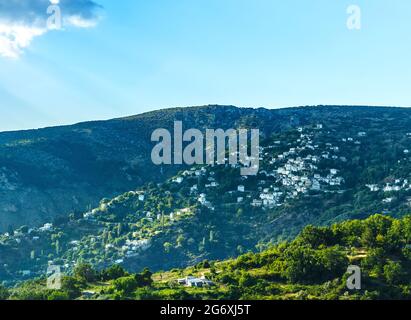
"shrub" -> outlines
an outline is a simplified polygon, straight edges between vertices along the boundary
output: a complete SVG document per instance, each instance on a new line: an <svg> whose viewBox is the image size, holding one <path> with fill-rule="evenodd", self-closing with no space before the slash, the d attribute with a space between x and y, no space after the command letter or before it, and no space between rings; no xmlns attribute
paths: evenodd
<svg viewBox="0 0 411 320"><path fill-rule="evenodd" d="M101 279L104 281L114 280L122 277L127 276L127 273L122 266L118 265L114 265L109 268L102 271L101 272Z"/></svg>
<svg viewBox="0 0 411 320"><path fill-rule="evenodd" d="M80 263L74 269L74 276L80 280L86 282L92 282L96 281L97 277L97 273L92 267L90 264Z"/></svg>
<svg viewBox="0 0 411 320"><path fill-rule="evenodd" d="M133 293L138 287L138 283L136 280L135 276L129 276L120 278L114 280L113 284L116 290L119 292L123 295L127 296Z"/></svg>
<svg viewBox="0 0 411 320"><path fill-rule="evenodd" d="M7 300L9 298L10 294L10 293L7 288L4 287L0 285L0 300Z"/></svg>
<svg viewBox="0 0 411 320"><path fill-rule="evenodd" d="M383 273L384 277L388 284L393 285L399 284L403 282L403 280L407 280L404 277L405 274L400 263L392 261L390 261L384 266L383 271L384 269Z"/></svg>

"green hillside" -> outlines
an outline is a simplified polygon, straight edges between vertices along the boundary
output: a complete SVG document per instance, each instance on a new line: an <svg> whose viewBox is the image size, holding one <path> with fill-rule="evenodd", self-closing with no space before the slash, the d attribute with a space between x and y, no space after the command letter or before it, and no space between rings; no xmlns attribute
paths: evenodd
<svg viewBox="0 0 411 320"><path fill-rule="evenodd" d="M272 110L264 109L238 108L231 106L206 106L200 107L161 110L131 117L104 121L87 122L74 125L32 130L0 133L0 232L6 232L11 227L16 229L24 225L37 227L61 217L66 217L73 210L84 212L90 207L95 208L103 197L111 198L144 185L150 182L162 182L184 168L177 166L154 166L149 155L153 146L150 140L151 133L158 128L172 129L174 121L182 121L185 129L194 128L202 130L206 128L259 128L263 139L268 139L273 135L284 133L302 126L313 126L320 123L337 139L350 137L355 138L359 132L369 131L371 142L362 146L362 151L373 151L372 157L362 158L359 152L359 158L353 160L353 168L370 164L377 167L374 170L383 170L380 177L386 177L393 163L403 151L403 145L409 142L406 135L411 127L411 110L406 108L347 107L339 106L327 106L292 108Z"/></svg>
<svg viewBox="0 0 411 320"><path fill-rule="evenodd" d="M98 269L106 268L114 264L120 264L131 272L137 272L148 266L153 271L187 267L205 260L218 260L237 257L245 252L261 250L269 245L292 239L308 224L322 226L349 219L362 219L376 213L399 217L409 213L411 194L410 160L411 140L406 127L398 127L382 135L377 127L369 126L364 132L352 125L343 132L334 129L333 120L294 128L280 133L274 133L261 141L260 159L260 170L257 176L241 177L239 166L224 165L195 167L180 171L177 175L161 183L149 183L138 189L110 199L102 199L97 207L84 212L76 211L58 217L39 228L24 226L14 229L0 236L0 279L12 284L19 281L44 275L49 264L61 265L68 273L81 261L89 263Z"/></svg>
<svg viewBox="0 0 411 320"><path fill-rule="evenodd" d="M168 299L176 300L185 299L315 299L349 300L366 299L411 299L410 267L411 263L411 216L396 219L381 215L375 215L365 220L352 220L325 227L308 226L292 242L285 242L272 246L258 253L247 253L235 259L223 261L204 261L194 266L163 272L152 273L147 269L137 274L130 274L118 265L102 271L96 271L86 264L79 264L75 269L73 275L64 277L62 290L46 290L44 279L27 282L11 290L1 289L2 298L19 299ZM349 264L361 267L361 290L348 290L346 284L348 275L346 271ZM198 278L202 276L211 281L209 286L198 287L187 287L178 283L178 279L190 276Z"/></svg>

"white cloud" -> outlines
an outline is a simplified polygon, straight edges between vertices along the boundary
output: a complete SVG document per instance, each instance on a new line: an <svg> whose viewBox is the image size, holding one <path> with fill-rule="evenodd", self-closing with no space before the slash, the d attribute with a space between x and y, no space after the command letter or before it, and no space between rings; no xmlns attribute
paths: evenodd
<svg viewBox="0 0 411 320"><path fill-rule="evenodd" d="M43 35L49 31L48 22L52 14L55 14L55 10L48 11L49 6L55 6L61 12L61 27L67 27L88 28L93 27L97 24L100 17L101 6L91 0L0 0L0 56L11 58L18 58L23 51L23 49L28 47L34 38Z"/></svg>
<svg viewBox="0 0 411 320"><path fill-rule="evenodd" d="M65 19L66 24L76 27L83 28L90 28L96 26L97 22L96 20L90 20L82 18L81 16L76 15L74 16L70 16Z"/></svg>
<svg viewBox="0 0 411 320"><path fill-rule="evenodd" d="M10 58L17 58L22 51L22 49L28 46L33 38L40 35L44 34L47 30L43 28L33 27L35 26L13 25L8 25L0 24L0 55Z"/></svg>

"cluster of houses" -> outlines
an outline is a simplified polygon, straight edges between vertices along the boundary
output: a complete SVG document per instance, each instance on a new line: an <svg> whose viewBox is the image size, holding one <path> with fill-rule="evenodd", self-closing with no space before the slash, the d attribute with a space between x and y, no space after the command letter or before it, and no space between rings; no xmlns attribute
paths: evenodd
<svg viewBox="0 0 411 320"><path fill-rule="evenodd" d="M32 241L36 241L40 239L40 237L36 234L43 233L53 231L53 224L51 223L45 223L42 227L36 228L31 228L27 230L27 235ZM22 233L24 232L15 229L11 235L9 232L4 233L2 237L9 238L14 238L19 244L21 241L20 237L26 237L26 235Z"/></svg>
<svg viewBox="0 0 411 320"><path fill-rule="evenodd" d="M171 213L167 215L158 214L156 215L149 211L147 212L145 212L145 216L148 221L153 222L155 218L158 221L164 221L164 219L171 221L175 221L176 220L180 217L184 215L191 214L192 212L191 208L185 208L181 209L178 209Z"/></svg>
<svg viewBox="0 0 411 320"><path fill-rule="evenodd" d="M144 251L150 248L151 244L150 240L148 239L143 239L139 240L126 240L125 244L121 248L124 253L125 258L130 258L137 255L139 251Z"/></svg>
<svg viewBox="0 0 411 320"><path fill-rule="evenodd" d="M207 195L205 193L201 193L198 198L198 202L202 205L210 209L211 210L215 210L214 206L212 205L211 200L210 202L207 198Z"/></svg>
<svg viewBox="0 0 411 320"><path fill-rule="evenodd" d="M235 194L237 197L237 203L242 203L248 199L251 205L257 207L273 207L283 205L286 199L292 199L306 193L310 190L314 191L337 192L334 187L340 187L344 182L344 178L339 175L339 170L333 168L326 172L318 170L319 163L325 159L346 162L346 158L339 155L339 147L335 146L330 143L325 144L326 148L325 150L313 142L314 137L314 133L305 133L303 127L297 129L300 134L295 146L290 146L287 151L278 154L272 155L272 150L282 145L281 141L276 141L271 145L260 148L260 161L265 161L269 163L266 169L259 172L260 177L265 175L270 182L267 186L266 180L260 180L261 186L256 190L245 190L245 186L241 184L237 185L237 190L229 191L228 194ZM199 190L198 183L192 184L190 188L190 194L196 196L198 202L202 205L214 211L214 207L211 198L215 195L213 189L218 187L219 183L216 179L213 171L208 171L205 166L200 169L194 168L183 172L181 176L174 178L171 182L178 183L182 183L185 178L194 177L205 177L207 180L205 186L205 190ZM318 130L323 130L323 124L319 124L313 129ZM248 176L243 176L241 180L247 180ZM366 133L358 133L361 137L366 135ZM354 142L353 138L348 139ZM304 154L304 157L299 155Z"/></svg>
<svg viewBox="0 0 411 320"><path fill-rule="evenodd" d="M125 195L121 195L119 196L114 198L109 201L110 202L105 202L101 203L99 207L89 211L83 214L83 218L87 220L94 220L96 216L97 215L109 209L113 208L116 204L117 203L121 202L124 196ZM146 196L144 191L129 191L127 194L130 196L137 196L138 201L144 202Z"/></svg>
<svg viewBox="0 0 411 320"><path fill-rule="evenodd" d="M337 155L340 147L334 146L330 143L325 144L327 149L320 154L308 154L303 157L298 156L303 150L306 155L306 153L319 149L319 145L313 143L313 136L304 132L304 128L297 128L301 134L297 142L299 146L289 148L289 150L270 158L268 163L272 169L260 172L268 177L275 178L275 186L281 186L281 188L271 186L270 189L265 189L260 193L259 198L253 200L252 205L257 206L281 206L281 198L294 198L301 194L305 194L310 190L317 191L326 190L327 186L341 186L344 182L344 178L338 175L339 171L336 169L331 169L326 174L318 172L318 165L322 159L328 159L337 160L345 162L346 159ZM270 152L267 151L282 143L277 140L272 146L267 146L265 156L270 157ZM324 127L320 123L315 129L320 130Z"/></svg>
<svg viewBox="0 0 411 320"><path fill-rule="evenodd" d="M367 184L366 187L372 192L377 192L382 191L386 193L393 192L398 192L402 190L411 190L411 183L407 180L409 179L395 179L392 183L388 182L384 185L374 184ZM386 202L392 202L387 200Z"/></svg>
<svg viewBox="0 0 411 320"><path fill-rule="evenodd" d="M53 223L46 223L42 226L37 228L30 228L25 231L19 230L14 230L12 233L8 232L0 235L1 237L0 244L11 243L13 242L19 245L25 242L21 241L30 241L35 242L41 240L42 234L54 231ZM37 273L34 269L32 270L19 270L14 273L20 277L26 278L30 277L34 275L38 275L38 271ZM3 264L3 268L8 268L8 264ZM35 255L32 253L31 259L35 259Z"/></svg>

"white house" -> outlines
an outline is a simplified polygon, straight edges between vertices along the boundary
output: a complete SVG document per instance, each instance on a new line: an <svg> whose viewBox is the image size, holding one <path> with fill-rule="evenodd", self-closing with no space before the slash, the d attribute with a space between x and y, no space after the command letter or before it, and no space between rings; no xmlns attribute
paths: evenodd
<svg viewBox="0 0 411 320"><path fill-rule="evenodd" d="M251 204L252 206L257 207L261 207L263 204L264 203L260 200L254 199L252 203Z"/></svg>
<svg viewBox="0 0 411 320"><path fill-rule="evenodd" d="M183 177L178 177L174 179L173 178L173 182L180 184L184 181Z"/></svg>
<svg viewBox="0 0 411 320"><path fill-rule="evenodd" d="M43 232L48 231L50 231L52 229L53 225L51 223L47 223L45 224L44 225L44 226L39 228L39 231Z"/></svg>
<svg viewBox="0 0 411 320"><path fill-rule="evenodd" d="M338 172L338 170L336 169L330 169L330 174L332 175L336 175Z"/></svg>
<svg viewBox="0 0 411 320"><path fill-rule="evenodd" d="M383 199L383 203L390 203L394 200L391 196L391 198L387 198Z"/></svg>
<svg viewBox="0 0 411 320"><path fill-rule="evenodd" d="M380 189L378 185L374 184L368 184L365 186L369 188L371 192L378 192Z"/></svg>
<svg viewBox="0 0 411 320"><path fill-rule="evenodd" d="M202 278L198 278L191 276L187 276L186 278L178 279L177 282L179 284L184 285L188 287L196 287L213 286L215 285L214 282L213 282L209 280L204 276L200 277Z"/></svg>
<svg viewBox="0 0 411 320"><path fill-rule="evenodd" d="M199 201L203 206L206 202L206 194L202 193L202 195L201 193L198 199L198 203Z"/></svg>

